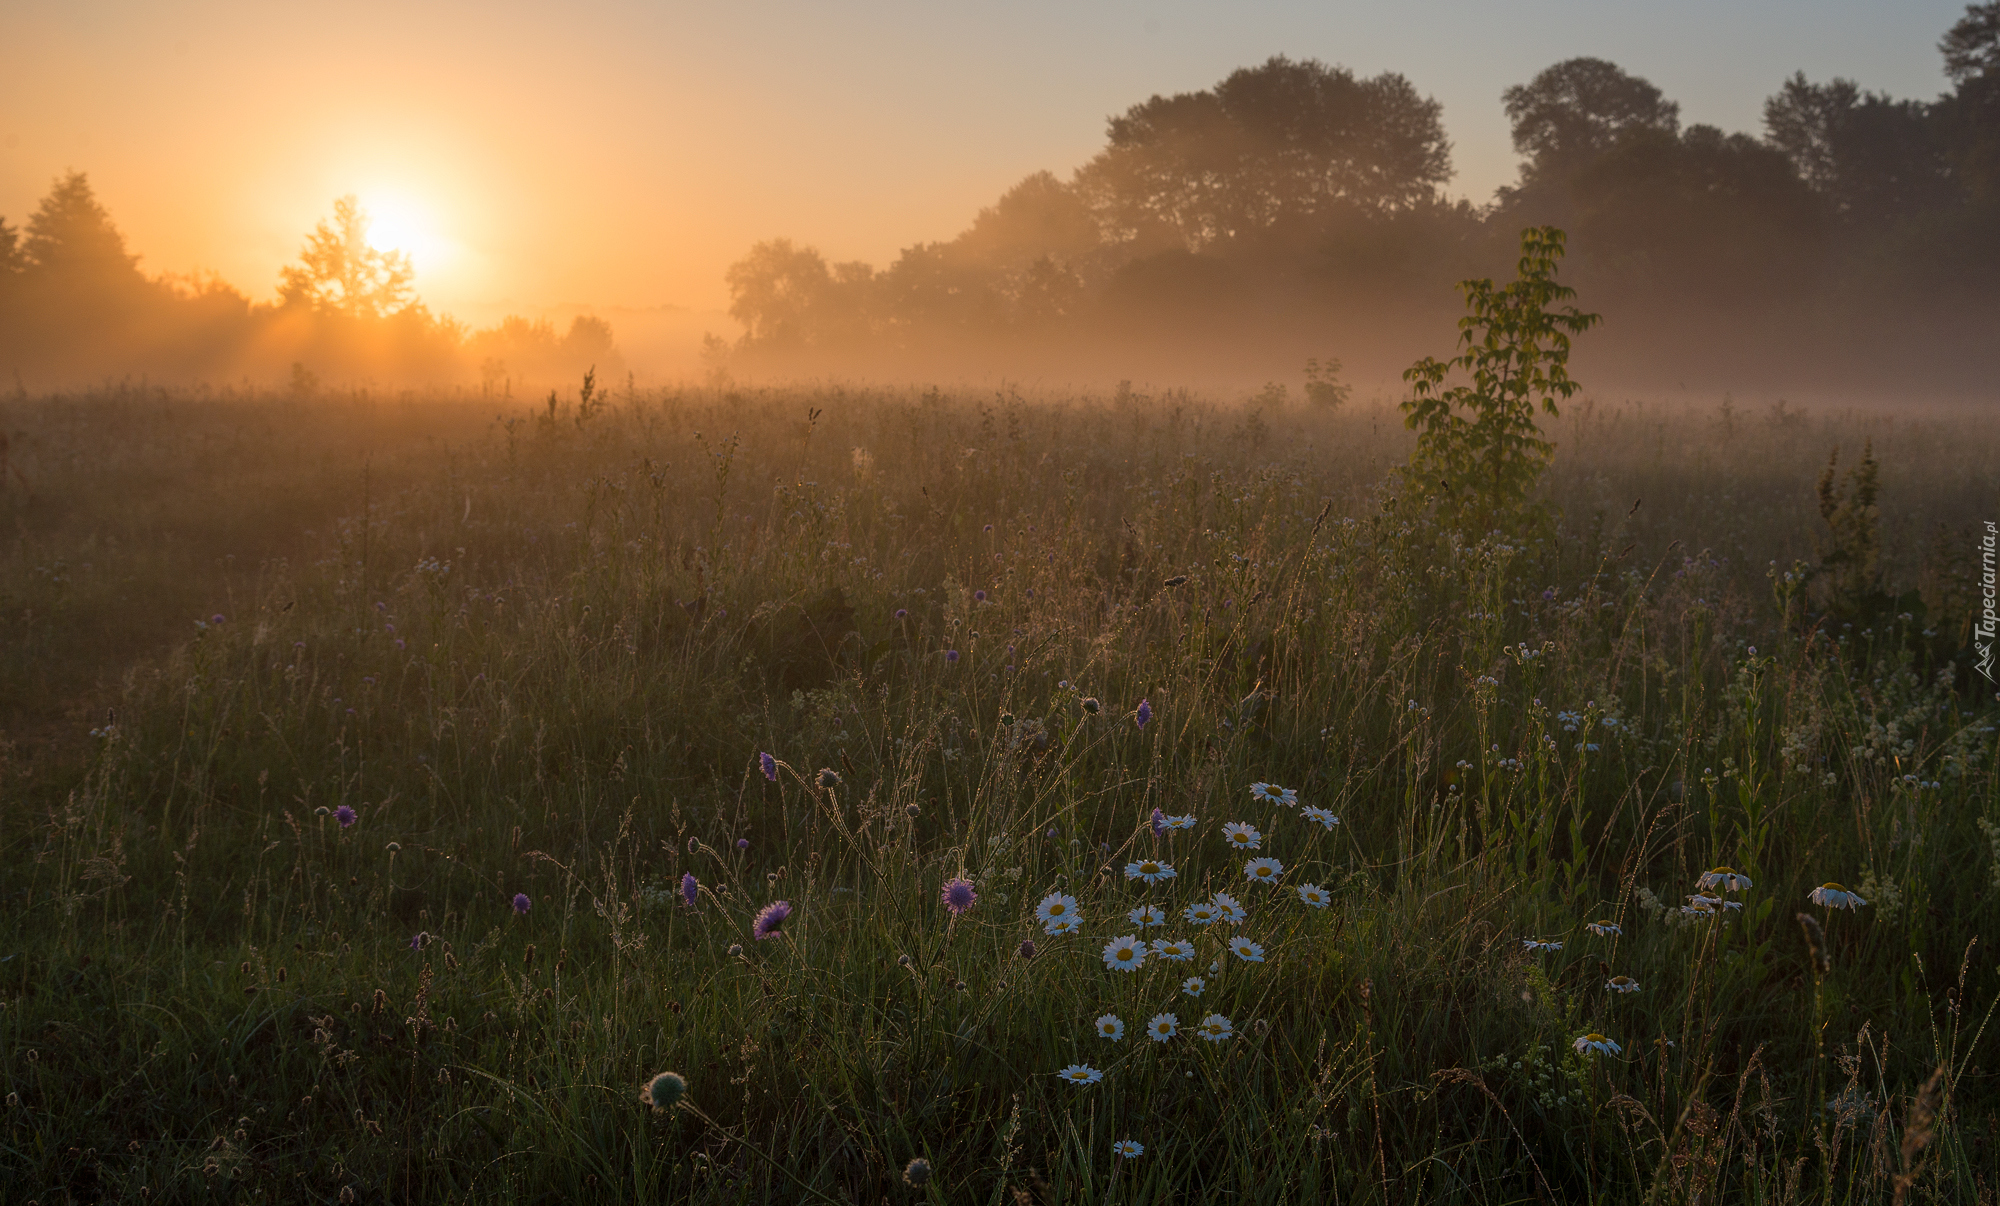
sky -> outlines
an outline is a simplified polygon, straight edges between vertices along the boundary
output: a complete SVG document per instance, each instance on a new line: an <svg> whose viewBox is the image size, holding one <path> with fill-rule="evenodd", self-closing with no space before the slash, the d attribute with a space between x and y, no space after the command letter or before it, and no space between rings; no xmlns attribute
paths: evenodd
<svg viewBox="0 0 2000 1206"><path fill-rule="evenodd" d="M951 238L1020 177L1045 168L1065 177L1102 147L1105 119L1152 95L1197 90L1277 54L1346 66L1364 76L1394 70L1442 104L1456 172L1448 191L1483 203L1516 173L1500 91L1567 57L1597 55L1649 79L1680 104L1683 121L1759 133L1762 101L1796 70L1818 81L1840 75L1894 96L1930 98L1946 88L1935 43L1964 10L1963 0L1647 0L1354 0L944 3L772 0L696 5L657 0L387 2L11 0L0 18L0 216L19 227L59 173L83 169L148 273L215 273L262 301L336 197L353 192L380 220L380 237L413 253L419 293L432 308L477 323L558 308L720 310L729 299L722 273L757 240L782 236L881 267L910 244Z"/></svg>

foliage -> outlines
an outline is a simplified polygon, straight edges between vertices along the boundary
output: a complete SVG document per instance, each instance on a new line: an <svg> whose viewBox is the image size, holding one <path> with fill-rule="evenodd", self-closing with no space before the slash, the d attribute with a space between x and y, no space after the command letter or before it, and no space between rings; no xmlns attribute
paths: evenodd
<svg viewBox="0 0 2000 1206"><path fill-rule="evenodd" d="M1671 135L1678 132L1678 104L1666 99L1657 87L1603 59L1580 57L1559 62L1537 74L1528 84L1511 86L1501 95L1516 150L1527 157L1523 175L1558 177L1575 170L1609 150L1632 131L1649 130Z"/></svg>
<svg viewBox="0 0 2000 1206"><path fill-rule="evenodd" d="M414 267L404 252L379 250L368 243L369 218L353 195L336 199L331 226L322 218L306 241L297 264L281 269L279 295L285 304L305 307L315 312L370 320L400 313L413 303Z"/></svg>
<svg viewBox="0 0 2000 1206"><path fill-rule="evenodd" d="M1406 428L1420 432L1404 476L1422 492L1438 486L1438 506L1450 525L1478 533L1518 527L1525 519L1531 491L1555 450L1536 426L1536 407L1551 416L1558 415L1557 398L1568 399L1580 388L1566 370L1572 338L1600 320L1573 307L1550 308L1576 294L1554 280L1564 246L1564 233L1553 226L1523 230L1517 280L1497 289L1490 279L1467 280L1460 285L1469 314L1459 321L1459 354L1444 362L1427 356L1404 373L1413 396L1401 404ZM1470 378L1466 383L1446 387L1454 371Z"/></svg>

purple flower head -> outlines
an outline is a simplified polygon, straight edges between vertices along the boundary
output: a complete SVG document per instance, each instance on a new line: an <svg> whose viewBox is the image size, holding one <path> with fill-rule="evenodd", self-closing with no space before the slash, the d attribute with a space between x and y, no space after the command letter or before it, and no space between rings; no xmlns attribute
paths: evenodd
<svg viewBox="0 0 2000 1206"><path fill-rule="evenodd" d="M334 811L335 817L342 828L352 827L357 822L357 816L355 812L350 806L344 804L337 807Z"/></svg>
<svg viewBox="0 0 2000 1206"><path fill-rule="evenodd" d="M684 874L681 883L681 894L688 907L693 908L697 902L698 882L696 877L692 872Z"/></svg>
<svg viewBox="0 0 2000 1206"><path fill-rule="evenodd" d="M427 932L420 931L411 938L409 945L410 949L415 950L421 950L428 945L430 938Z"/></svg>
<svg viewBox="0 0 2000 1206"><path fill-rule="evenodd" d="M978 590L974 592L975 602L982 603L986 601L988 596L986 590ZM220 622L219 616L217 622Z"/></svg>
<svg viewBox="0 0 2000 1206"><path fill-rule="evenodd" d="M1166 832L1166 817L1162 810L1156 808L1151 811L1150 824L1152 833L1157 837Z"/></svg>
<svg viewBox="0 0 2000 1206"><path fill-rule="evenodd" d="M944 657L947 663L955 665L958 661L960 656L958 651L954 649L945 651Z"/></svg>
<svg viewBox="0 0 2000 1206"><path fill-rule="evenodd" d="M225 621L224 615L220 613L216 613L211 618L211 624L221 626Z"/></svg>
<svg viewBox="0 0 2000 1206"><path fill-rule="evenodd" d="M1031 959L1035 957L1037 949L1034 943L1030 938L1022 941L1018 949L1019 956L1024 959Z"/></svg>
<svg viewBox="0 0 2000 1206"><path fill-rule="evenodd" d="M524 915L528 913L531 907L531 899L526 893L518 893L513 897L512 904L514 912L518 915Z"/></svg>
<svg viewBox="0 0 2000 1206"><path fill-rule="evenodd" d="M1153 711L1148 701L1142 698L1137 708L1135 716L1137 725L1141 730L1149 723L1153 716Z"/></svg>
<svg viewBox="0 0 2000 1206"><path fill-rule="evenodd" d="M759 756L759 761L762 772L769 781L775 782L777 778L777 762L773 755L768 752L762 752Z"/></svg>
<svg viewBox="0 0 2000 1206"><path fill-rule="evenodd" d="M940 898L953 915L963 914L976 904L977 896L972 882L963 878L954 878L944 885Z"/></svg>
<svg viewBox="0 0 2000 1206"><path fill-rule="evenodd" d="M908 616L908 609L898 608L894 613L893 618L898 621L906 620Z"/></svg>
<svg viewBox="0 0 2000 1206"><path fill-rule="evenodd" d="M779 900L766 905L754 919L752 929L753 939L762 940L776 936L780 931L780 927L787 921L793 911L789 901Z"/></svg>
<svg viewBox="0 0 2000 1206"><path fill-rule="evenodd" d="M748 849L750 844L747 838L738 838L735 844L737 850L744 851Z"/></svg>

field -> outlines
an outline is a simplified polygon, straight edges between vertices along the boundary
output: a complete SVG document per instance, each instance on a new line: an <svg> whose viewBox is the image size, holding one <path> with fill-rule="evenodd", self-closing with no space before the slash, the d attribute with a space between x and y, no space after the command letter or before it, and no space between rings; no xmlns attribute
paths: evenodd
<svg viewBox="0 0 2000 1206"><path fill-rule="evenodd" d="M529 405L476 397L117 389L7 401L0 837L0 1201L66 1202L1991 1202L2000 1178L1993 935L2000 932L2000 706L1967 660L1984 522L2000 518L2000 440L1983 414L1577 398L1549 424L1548 520L1467 538L1391 476L1414 442L1389 398L1329 409L1132 388L1097 395L835 387L591 392ZM1867 447L1880 470L1874 510L1855 471Z"/></svg>

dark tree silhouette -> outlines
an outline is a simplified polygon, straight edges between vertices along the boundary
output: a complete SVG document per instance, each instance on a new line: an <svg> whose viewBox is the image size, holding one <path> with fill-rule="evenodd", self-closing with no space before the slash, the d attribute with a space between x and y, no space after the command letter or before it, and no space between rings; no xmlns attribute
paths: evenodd
<svg viewBox="0 0 2000 1206"><path fill-rule="evenodd" d="M1560 62L1542 71L1529 84L1509 87L1502 95L1504 109L1511 122L1514 147L1528 159L1523 177L1561 176L1575 170L1611 148L1622 133L1636 128L1675 134L1678 130L1678 104L1666 99L1656 86L1600 58L1580 57Z"/></svg>
<svg viewBox="0 0 2000 1206"><path fill-rule="evenodd" d="M1953 83L1961 85L1975 77L2000 75L2000 0L1991 0L1983 4L1969 5L1965 15L1947 33L1938 46L1945 59L1944 72Z"/></svg>
<svg viewBox="0 0 2000 1206"><path fill-rule="evenodd" d="M369 218L353 195L336 199L332 223L322 219L307 240L298 263L281 270L279 294L285 305L304 307L316 313L366 319L379 318L403 312L415 303L411 285L415 272L406 254L376 249L368 243Z"/></svg>

